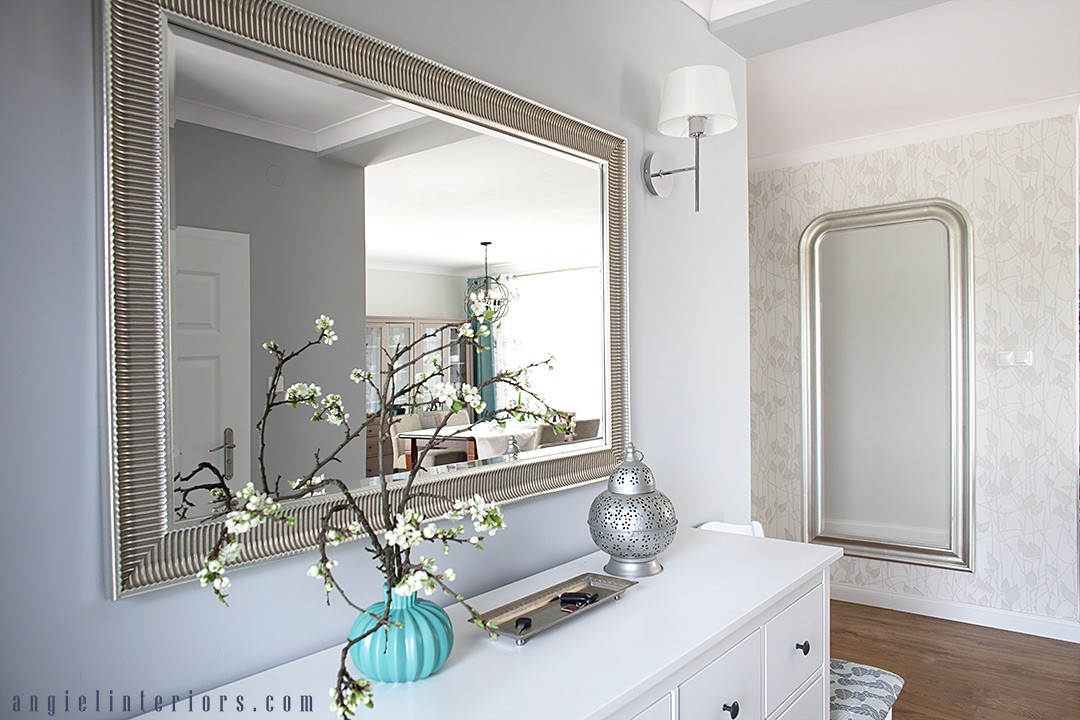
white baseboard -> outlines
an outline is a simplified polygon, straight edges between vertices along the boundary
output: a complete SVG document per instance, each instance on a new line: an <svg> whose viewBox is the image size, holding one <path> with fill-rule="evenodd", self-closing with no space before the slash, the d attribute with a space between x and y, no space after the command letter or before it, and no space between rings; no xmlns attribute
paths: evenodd
<svg viewBox="0 0 1080 720"><path fill-rule="evenodd" d="M951 601L898 594L832 582L830 588L832 599L950 620L1071 642L1080 644L1080 622L1044 617Z"/></svg>

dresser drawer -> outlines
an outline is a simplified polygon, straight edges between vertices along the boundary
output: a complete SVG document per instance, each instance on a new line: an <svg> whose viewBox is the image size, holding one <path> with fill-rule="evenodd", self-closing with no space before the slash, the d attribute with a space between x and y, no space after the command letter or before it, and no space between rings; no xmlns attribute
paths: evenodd
<svg viewBox="0 0 1080 720"><path fill-rule="evenodd" d="M682 720L730 720L736 713L739 720L763 720L761 689L761 630L755 630L752 634L680 685L679 716ZM731 708L725 712L724 706Z"/></svg>
<svg viewBox="0 0 1080 720"><path fill-rule="evenodd" d="M772 713L805 681L817 670L822 667L824 595L822 585L817 585L765 624L766 690L766 701L767 713Z"/></svg>
<svg viewBox="0 0 1080 720"><path fill-rule="evenodd" d="M672 720L672 705L671 694L665 696L634 717L633 720Z"/></svg>
<svg viewBox="0 0 1080 720"><path fill-rule="evenodd" d="M825 710L825 704L822 693L824 684L823 677L819 676L812 685L803 692L796 701L781 714L776 720L824 720Z"/></svg>

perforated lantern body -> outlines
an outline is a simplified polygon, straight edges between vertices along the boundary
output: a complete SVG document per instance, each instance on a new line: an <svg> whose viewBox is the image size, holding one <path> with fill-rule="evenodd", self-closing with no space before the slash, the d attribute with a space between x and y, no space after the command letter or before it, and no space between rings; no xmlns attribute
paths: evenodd
<svg viewBox="0 0 1080 720"><path fill-rule="evenodd" d="M656 560L657 556L669 547L677 532L677 520L672 502L662 492L656 491L652 471L638 459L639 452L630 444L623 462L609 476L608 488L597 496L590 507L589 524L593 540L601 550L611 555L611 560L605 567L605 571L621 577L641 577L660 573L663 568Z"/></svg>

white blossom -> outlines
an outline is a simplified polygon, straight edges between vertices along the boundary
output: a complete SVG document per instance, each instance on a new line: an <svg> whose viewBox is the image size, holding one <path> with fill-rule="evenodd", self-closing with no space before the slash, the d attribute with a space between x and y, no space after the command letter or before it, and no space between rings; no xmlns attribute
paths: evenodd
<svg viewBox="0 0 1080 720"><path fill-rule="evenodd" d="M281 514L281 506L271 498L269 494L256 491L253 483L249 482L242 490L238 492L235 499L236 507L227 514L225 519L226 529L229 534L236 534L245 533L263 523L270 518Z"/></svg>
<svg viewBox="0 0 1080 720"><path fill-rule="evenodd" d="M321 342L329 346L339 339L332 329L335 321L325 315L321 315L315 322L316 328L321 332Z"/></svg>
<svg viewBox="0 0 1080 720"><path fill-rule="evenodd" d="M337 394L328 394L322 401L324 409L325 420L332 425L339 426L344 422L348 422L349 413L344 412L341 396Z"/></svg>
<svg viewBox="0 0 1080 720"><path fill-rule="evenodd" d="M384 532L384 537L388 543L405 549L418 546L422 540L422 534L418 528L424 519L421 513L414 510L407 510L402 514L397 514L395 527Z"/></svg>
<svg viewBox="0 0 1080 720"><path fill-rule="evenodd" d="M487 503L481 495L477 494L471 498L464 500L459 500L455 502L449 515L452 518L461 518L467 513L471 516L475 532L485 532L493 536L498 530L506 528L504 519L500 508L495 503ZM476 538L470 538L469 542L475 544L480 539Z"/></svg>
<svg viewBox="0 0 1080 720"><path fill-rule="evenodd" d="M478 412L482 412L486 408L486 404L482 399L479 389L466 383L463 383L460 390L461 400L466 404Z"/></svg>
<svg viewBox="0 0 1080 720"><path fill-rule="evenodd" d="M242 549L240 543L234 541L226 544L218 551L218 558L223 564L238 559Z"/></svg>
<svg viewBox="0 0 1080 720"><path fill-rule="evenodd" d="M307 574L309 577L318 578L324 578L327 571L338 565L338 561L334 560L330 560L324 563L324 561L320 559L308 569Z"/></svg>
<svg viewBox="0 0 1080 720"><path fill-rule="evenodd" d="M364 381L372 382L374 376L372 372L367 370L356 369L351 370L350 377L356 384Z"/></svg>
<svg viewBox="0 0 1080 720"><path fill-rule="evenodd" d="M321 395L321 388L317 385L300 382L294 384L287 389L286 393L285 402L295 407L297 403L306 404L313 407L317 407L316 399Z"/></svg>
<svg viewBox="0 0 1080 720"><path fill-rule="evenodd" d="M370 681L363 678L358 679L350 678L350 683L342 691L343 704L338 704L336 688L331 688L330 693L332 701L329 707L338 717L342 717L347 713L353 716L361 704L369 708L373 708L373 687Z"/></svg>

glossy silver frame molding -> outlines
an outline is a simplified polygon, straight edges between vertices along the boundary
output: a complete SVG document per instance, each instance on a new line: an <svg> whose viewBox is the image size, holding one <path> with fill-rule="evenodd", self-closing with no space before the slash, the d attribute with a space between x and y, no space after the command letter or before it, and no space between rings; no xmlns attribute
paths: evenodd
<svg viewBox="0 0 1080 720"><path fill-rule="evenodd" d="M843 547L846 555L967 571L974 571L974 391L972 230L968 216L960 206L948 200L939 198L827 213L813 219L804 231L799 243L801 324L803 459L803 510L804 541ZM948 548L854 536L825 534L822 501L823 488L820 431L822 421L820 376L819 251L821 241L830 232L858 229L935 219L947 228L950 324L951 490L951 519Z"/></svg>
<svg viewBox="0 0 1080 720"><path fill-rule="evenodd" d="M627 194L626 139L334 22L276 0L101 0L104 184L106 395L106 514L109 594L115 599L194 578L219 531L219 521L175 529L169 523L170 480L167 475L167 379L165 281L165 183L162 34L166 20L324 72L447 118L471 123L596 162L602 174L607 296L605 315L609 446L468 470L429 480L432 491L451 498L477 493L504 504L593 482L608 475L615 465L611 449L623 446L629 438L627 307ZM320 510L331 500L319 498L295 507L296 526L265 524L247 535L238 567L316 548ZM428 499L422 510L434 518L448 511L446 503ZM374 507L374 490L357 492L366 507Z"/></svg>

